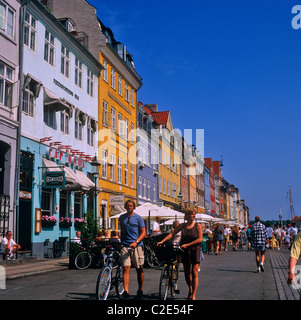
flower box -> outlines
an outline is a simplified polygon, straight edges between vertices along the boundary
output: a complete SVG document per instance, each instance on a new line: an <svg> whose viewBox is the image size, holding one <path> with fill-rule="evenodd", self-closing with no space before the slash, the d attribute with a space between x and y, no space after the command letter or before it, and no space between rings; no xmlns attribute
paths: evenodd
<svg viewBox="0 0 301 320"><path fill-rule="evenodd" d="M68 217L61 217L59 221L59 224L61 228L67 228L72 226L72 219Z"/></svg>
<svg viewBox="0 0 301 320"><path fill-rule="evenodd" d="M74 227L77 229L81 229L85 223L85 220L83 219L75 218L74 221Z"/></svg>
<svg viewBox="0 0 301 320"><path fill-rule="evenodd" d="M54 216L42 215L41 220L42 227L50 228L56 225L58 219L55 217Z"/></svg>

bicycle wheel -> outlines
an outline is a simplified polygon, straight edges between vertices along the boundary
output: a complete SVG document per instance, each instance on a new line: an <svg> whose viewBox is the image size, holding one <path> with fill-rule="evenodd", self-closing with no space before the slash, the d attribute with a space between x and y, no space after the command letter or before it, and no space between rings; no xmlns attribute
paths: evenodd
<svg viewBox="0 0 301 320"><path fill-rule="evenodd" d="M166 300L168 292L170 280L169 277L170 274L169 269L169 265L165 265L162 270L161 272L159 290L159 298L162 300Z"/></svg>
<svg viewBox="0 0 301 320"><path fill-rule="evenodd" d="M173 298L178 291L178 263L177 263L172 266L172 274L171 276L172 282L170 287L171 291L171 295Z"/></svg>
<svg viewBox="0 0 301 320"><path fill-rule="evenodd" d="M106 300L108 296L110 290L111 282L111 268L107 266L106 266L102 268L98 276L96 287L96 299L99 300Z"/></svg>
<svg viewBox="0 0 301 320"><path fill-rule="evenodd" d="M117 296L119 297L123 294L124 290L123 275L123 268L120 266L118 266L117 270L116 268L115 283L115 287Z"/></svg>
<svg viewBox="0 0 301 320"><path fill-rule="evenodd" d="M75 266L80 270L84 270L88 268L91 264L92 260L90 253L83 251L76 256L75 261Z"/></svg>
<svg viewBox="0 0 301 320"><path fill-rule="evenodd" d="M152 249L148 249L146 253L146 257L145 258L148 265L148 266L153 267L160 267L162 264L162 262L160 261L155 253Z"/></svg>

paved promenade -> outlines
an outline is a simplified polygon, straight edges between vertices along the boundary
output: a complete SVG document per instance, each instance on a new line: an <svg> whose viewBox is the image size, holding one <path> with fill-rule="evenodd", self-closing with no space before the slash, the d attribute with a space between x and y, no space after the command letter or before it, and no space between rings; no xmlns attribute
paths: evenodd
<svg viewBox="0 0 301 320"><path fill-rule="evenodd" d="M199 275L199 289L197 295L197 300L299 300L299 292L286 284L289 255L289 251L286 247L278 251L267 250L265 268L265 272L260 274L256 274L256 269L255 256L254 252L233 252L231 246L228 252L223 251L222 255L209 255L205 254L205 259L201 264L201 269ZM6 278L9 282L14 279L26 278L35 275L63 270L68 270L68 258L60 259L49 259L6 262L1 261L1 265L5 266ZM158 299L154 294L158 289L159 270L145 268L145 295L151 299ZM183 272L180 273L181 294L174 300L185 299L187 294L187 287L184 278ZM132 288L130 291L135 292L136 288L136 281L133 281ZM131 277L135 278L135 273L133 269ZM81 274L87 271L79 271ZM94 291L94 285L90 292ZM51 273L48 278L51 279Z"/></svg>

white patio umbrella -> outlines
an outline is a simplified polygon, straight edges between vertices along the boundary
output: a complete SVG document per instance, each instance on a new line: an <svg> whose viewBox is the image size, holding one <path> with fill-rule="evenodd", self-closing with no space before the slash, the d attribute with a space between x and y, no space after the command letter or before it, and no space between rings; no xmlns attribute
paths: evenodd
<svg viewBox="0 0 301 320"><path fill-rule="evenodd" d="M171 219L184 218L184 214L183 213L164 206L161 207L151 203L145 203L135 208L134 212L138 214L143 218L148 218L148 226L150 231L150 222L151 218L155 218L156 216L160 216L161 218L166 219L170 218ZM110 217L109 219L117 219L123 214L127 212L125 211L121 213Z"/></svg>

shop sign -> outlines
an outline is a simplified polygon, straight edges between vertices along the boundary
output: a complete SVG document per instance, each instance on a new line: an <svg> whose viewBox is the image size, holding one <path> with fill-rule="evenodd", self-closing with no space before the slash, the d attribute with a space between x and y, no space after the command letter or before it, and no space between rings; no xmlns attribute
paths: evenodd
<svg viewBox="0 0 301 320"><path fill-rule="evenodd" d="M57 172L45 172L44 181L44 187L47 188L61 188L65 187L65 172L63 171L59 171Z"/></svg>
<svg viewBox="0 0 301 320"><path fill-rule="evenodd" d="M23 191L19 191L19 198L24 199L31 200L32 198L32 193L30 192Z"/></svg>
<svg viewBox="0 0 301 320"><path fill-rule="evenodd" d="M109 202L110 200L110 205L116 205L123 206L125 202L125 200L124 195L110 195Z"/></svg>
<svg viewBox="0 0 301 320"><path fill-rule="evenodd" d="M85 160L82 159L78 157L72 155L68 153L65 153L60 150L51 147L47 147L46 150L46 156L49 158L54 158L66 164L74 165L79 167L84 168L85 166Z"/></svg>

